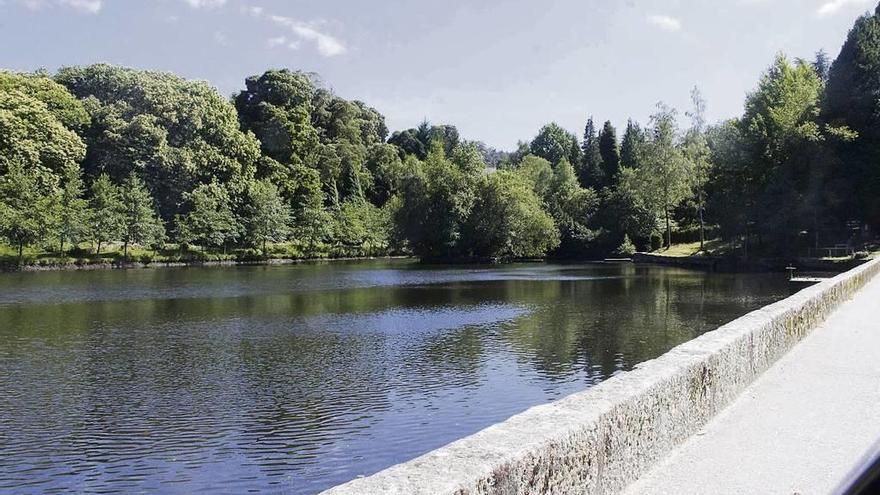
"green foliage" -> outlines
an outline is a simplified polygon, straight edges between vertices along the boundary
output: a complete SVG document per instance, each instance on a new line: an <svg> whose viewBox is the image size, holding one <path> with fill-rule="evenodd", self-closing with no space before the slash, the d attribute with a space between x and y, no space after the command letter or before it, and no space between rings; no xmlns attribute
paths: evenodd
<svg viewBox="0 0 880 495"><path fill-rule="evenodd" d="M368 199L377 206L382 206L395 194L399 191L407 169L395 146L388 144L379 144L371 147L367 152L366 168L371 178L367 193Z"/></svg>
<svg viewBox="0 0 880 495"><path fill-rule="evenodd" d="M446 158L441 146L435 146L423 164L406 177L401 193L402 204L396 215L395 222L400 235L408 241L409 246L416 255L428 258L456 258L462 256L462 226L470 213L473 206L476 184L478 176L467 173Z"/></svg>
<svg viewBox="0 0 880 495"><path fill-rule="evenodd" d="M246 229L246 238L252 243L261 245L265 254L267 242L279 243L286 239L290 231L291 213L289 206L284 202L276 186L267 180L252 182L248 187L246 204L244 210L244 221Z"/></svg>
<svg viewBox="0 0 880 495"><path fill-rule="evenodd" d="M585 187L592 187L600 189L606 184L606 180L605 169L603 163L599 140L592 116L588 121L585 127L582 149L581 161L573 163L579 163L578 176L581 185Z"/></svg>
<svg viewBox="0 0 880 495"><path fill-rule="evenodd" d="M767 158L761 163L756 163L753 171L756 175L763 173L765 180L774 169L788 159L806 142L816 142L821 139L819 128L815 120L819 113L819 103L823 85L821 80L812 67L801 61L792 66L781 53L770 68L761 78L758 88L747 97L745 106L746 110L741 122L745 137L753 147L752 152L758 157Z"/></svg>
<svg viewBox="0 0 880 495"><path fill-rule="evenodd" d="M627 126L621 141L620 154L620 165L623 167L634 168L638 168L639 164L639 157L642 152L643 146L646 140L645 134L638 124L630 119L627 123Z"/></svg>
<svg viewBox="0 0 880 495"><path fill-rule="evenodd" d="M531 184L533 189L538 196L545 199L549 194L551 183L554 173L551 163L543 158L533 155L526 155L520 163L516 171L520 175Z"/></svg>
<svg viewBox="0 0 880 495"><path fill-rule="evenodd" d="M384 253L389 250L389 243L392 233L392 221L390 209L380 208L364 200L352 199L344 202L336 213L332 241L338 246L345 247L351 255L374 255Z"/></svg>
<svg viewBox="0 0 880 495"><path fill-rule="evenodd" d="M57 198L54 184L41 184L41 177L33 170L29 170L16 161L8 164L7 173L0 177L0 235L12 245L18 247L18 256L20 262L24 247L42 241L51 231L56 220L56 211L55 206Z"/></svg>
<svg viewBox="0 0 880 495"><path fill-rule="evenodd" d="M0 70L0 93L10 93L14 91L27 95L45 104L48 111L53 115L56 120L69 129L75 131L80 131L89 123L89 117L81 101L72 95L67 89L43 74L12 73Z"/></svg>
<svg viewBox="0 0 880 495"><path fill-rule="evenodd" d="M693 193L692 177L694 165L682 151L678 144L679 139L675 111L660 103L657 113L651 117L652 127L652 137L645 144L644 158L638 169L623 169L621 180L627 190L631 191L637 204L666 221L666 244L671 246L671 227L670 216L673 209Z"/></svg>
<svg viewBox="0 0 880 495"><path fill-rule="evenodd" d="M420 160L425 160L436 143L440 146L446 156L451 156L456 148L462 143L457 128L450 125L431 125L428 121L423 121L418 128L409 129L393 133L388 143L397 146L401 153L401 159L409 155L414 156Z"/></svg>
<svg viewBox="0 0 880 495"><path fill-rule="evenodd" d="M427 145L420 140L415 129L409 129L407 130L394 132L388 142L388 143L396 146L400 151L402 157L408 156L413 156L420 160L424 160L427 156Z"/></svg>
<svg viewBox="0 0 880 495"><path fill-rule="evenodd" d="M481 178L477 183L475 204L463 228L469 255L483 259L501 260L544 256L547 252L556 248L559 244L559 233L551 217L542 208L540 199L534 192L530 185L518 174L506 171L501 171Z"/></svg>
<svg viewBox="0 0 880 495"><path fill-rule="evenodd" d="M242 233L242 227L239 220L233 212L231 198L226 188L218 183L202 184L186 195L187 214L176 218L177 231L177 240L182 243L211 247L225 247L239 238Z"/></svg>
<svg viewBox="0 0 880 495"><path fill-rule="evenodd" d="M826 177L835 160L824 152L825 135L817 121L823 89L822 80L811 65L801 61L791 63L780 54L761 78L758 87L747 97L744 117L709 130L707 142L715 168L708 176L708 209L727 238L745 237L744 247L748 250L752 234L758 234L762 250L789 253L797 247L799 233L806 227L816 231L824 220L820 211L826 208ZM694 142L689 153L693 156L702 156L698 142Z"/></svg>
<svg viewBox="0 0 880 495"><path fill-rule="evenodd" d="M141 179L134 174L130 174L123 182L119 188L119 199L121 208L122 228L122 234L121 239L124 244L124 256L128 257L128 249L131 244L150 246L163 242L165 235L164 226L156 213L155 202Z"/></svg>
<svg viewBox="0 0 880 495"><path fill-rule="evenodd" d="M72 164L66 168L62 177L57 206L58 218L58 230L59 250L64 257L65 252L65 243L75 243L88 238L91 213L89 209L88 201L84 198L85 188L79 167Z"/></svg>
<svg viewBox="0 0 880 495"><path fill-rule="evenodd" d="M4 173L12 162L18 162L24 167L38 174L53 174L57 177L68 167L76 164L82 160L86 151L85 145L75 132L64 125L43 101L18 89L0 90L0 174ZM4 84L5 73L0 73L0 85ZM5 83L10 84L6 78Z"/></svg>
<svg viewBox="0 0 880 495"><path fill-rule="evenodd" d="M617 256L626 257L630 257L638 251L626 233L622 242L618 248L614 250L613 254Z"/></svg>
<svg viewBox="0 0 880 495"><path fill-rule="evenodd" d="M422 124L389 135L382 114L362 102L344 100L323 86L315 74L275 69L246 79L245 89L228 101L209 85L168 74L103 65L64 68L52 80L44 74L0 73L0 233L22 253L50 240L61 247L93 240L98 254L111 243L127 256L130 244L149 245L163 241L165 224L173 226L177 242L203 249L148 256L152 259L260 259L270 256L360 256L404 250L427 259L509 259L537 256L598 257L656 244L661 223L669 245L673 228L694 233L716 224L724 241L749 251L789 254L804 246L804 232L818 245L824 231L837 242L846 241L853 224L880 225L880 44L880 15L860 17L833 65L821 51L812 62L778 56L746 99L743 117L707 127L703 97L694 89L690 129L679 132L675 111L661 106L646 130L629 120L620 142L610 121L598 129L590 117L582 141L555 123L545 125L531 141L522 141L510 154L462 138L455 126Z"/></svg>
<svg viewBox="0 0 880 495"><path fill-rule="evenodd" d="M576 136L561 127L555 123L550 123L541 128L538 134L532 141L530 145L530 153L545 159L554 165L564 159L577 163L579 156L579 148Z"/></svg>
<svg viewBox="0 0 880 495"><path fill-rule="evenodd" d="M460 170L467 174L478 174L482 172L486 169L486 164L483 160L483 157L476 145L472 143L463 143L455 146L451 153L447 155L452 163L456 165Z"/></svg>
<svg viewBox="0 0 880 495"><path fill-rule="evenodd" d="M188 81L168 73L144 71L101 64L84 67L62 68L54 78L84 102L92 123L83 134L90 151L83 165L87 176L92 178L106 172L115 183L121 183L132 171L142 179L157 202L161 217L168 222L178 213L184 194L200 184L242 182L253 176L260 148L254 136L241 131L235 108L212 87L201 81Z"/></svg>
<svg viewBox="0 0 880 495"><path fill-rule="evenodd" d="M620 150L616 135L616 130L613 126L610 121L606 121L598 136L598 146L601 159L601 164L604 180L600 187L606 187L613 184L616 180L618 176L620 167Z"/></svg>
<svg viewBox="0 0 880 495"><path fill-rule="evenodd" d="M285 70L269 70L262 75L248 77L245 83L247 88L234 98L242 128L253 132L259 140L263 154L268 157L283 164L304 165L312 167L316 165L320 148L320 137L318 129L312 124L312 114L314 110L317 90L310 75L300 72Z"/></svg>
<svg viewBox="0 0 880 495"><path fill-rule="evenodd" d="M118 188L110 179L107 174L101 174L94 182L91 187L90 196L91 221L90 238L97 243L96 253L100 255L102 245L120 240L124 233L123 207Z"/></svg>
<svg viewBox="0 0 880 495"><path fill-rule="evenodd" d="M880 186L880 100L880 26L880 9L872 14L860 17L850 31L838 57L830 67L821 118L828 127L834 140L830 145L839 162L829 175L827 183L835 188L834 195L839 201L831 203L836 215L840 220L860 220L871 225L875 229L880 229L880 195L876 194ZM837 139L842 132L846 139Z"/></svg>
<svg viewBox="0 0 880 495"><path fill-rule="evenodd" d="M567 160L563 160L555 168L548 188L545 193L544 202L550 215L554 219L561 236L561 254L568 256L576 256L584 251L589 243L595 238L596 233L588 226L592 219L599 205L599 199L597 194L592 188L582 188L579 184L573 167Z"/></svg>

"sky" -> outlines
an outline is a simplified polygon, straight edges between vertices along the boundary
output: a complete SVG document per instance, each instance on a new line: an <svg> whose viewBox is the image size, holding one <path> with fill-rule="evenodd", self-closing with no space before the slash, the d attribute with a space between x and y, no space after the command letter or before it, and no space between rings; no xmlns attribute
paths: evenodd
<svg viewBox="0 0 880 495"><path fill-rule="evenodd" d="M690 90L697 85L707 101L710 122L740 115L744 99L778 52L810 59L821 48L835 58L855 18L876 6L872 0L368 0L0 0L0 68L23 71L105 62L146 69L170 71L187 78L207 80L228 97L243 88L245 78L272 68L287 68L319 73L325 85L344 98L363 100L384 114L392 131L416 126L421 120L456 125L464 138L478 140L501 149L514 149L518 140L530 140L543 124L553 121L580 135L589 115L600 121L611 120L620 130L630 117L644 124L661 100L684 113L690 106Z"/></svg>

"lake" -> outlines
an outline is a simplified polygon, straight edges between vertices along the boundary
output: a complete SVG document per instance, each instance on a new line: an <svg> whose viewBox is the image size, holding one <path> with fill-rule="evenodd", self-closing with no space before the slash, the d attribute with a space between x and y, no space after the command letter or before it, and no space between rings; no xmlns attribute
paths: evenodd
<svg viewBox="0 0 880 495"><path fill-rule="evenodd" d="M177 268L113 271L0 274L0 493L240 493L251 492L310 494L413 458L537 405L583 390L735 318L789 295L785 274L712 274L666 267L625 264L520 264L490 267L430 267L401 259L262 267Z"/></svg>

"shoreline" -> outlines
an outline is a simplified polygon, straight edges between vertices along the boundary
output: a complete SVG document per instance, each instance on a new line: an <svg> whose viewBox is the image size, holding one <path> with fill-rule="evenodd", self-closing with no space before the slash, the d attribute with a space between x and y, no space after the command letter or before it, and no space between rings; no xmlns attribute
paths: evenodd
<svg viewBox="0 0 880 495"><path fill-rule="evenodd" d="M794 266L801 270L808 271L841 273L855 268L868 262L871 258L842 260L841 261L799 257L791 258L761 258L747 259L716 256L672 256L655 253L635 253L632 258L634 264L651 264L680 267L720 273L752 273L769 272L780 273L785 272L787 266Z"/></svg>
<svg viewBox="0 0 880 495"><path fill-rule="evenodd" d="M246 260L240 261L232 260L182 261L169 262L165 261L154 261L147 263L136 261L124 261L81 263L55 263L43 265L32 263L22 265L12 264L0 264L0 273L9 273L67 271L127 270L199 267L267 266L284 265L325 262L344 262L378 260L395 260L416 259L410 256L372 256L366 257L310 258L273 258L265 260Z"/></svg>
<svg viewBox="0 0 880 495"><path fill-rule="evenodd" d="M711 272L728 273L784 272L787 265L794 265L803 270L841 273L868 262L870 258L841 261L825 260L813 258L765 258L747 259L705 256L674 256L641 252L633 254L632 258L608 259L528 258L500 262L482 259L423 259L409 255L368 256L360 257L271 258L262 260L201 260L179 261L91 261L83 263L73 259L65 263L47 263L43 264L32 262L21 265L15 262L0 262L0 273L67 271L126 270L197 267L272 266L327 262L349 262L375 260L410 260L426 266L454 266L499 265L514 263L615 263L630 262L637 265L664 265Z"/></svg>

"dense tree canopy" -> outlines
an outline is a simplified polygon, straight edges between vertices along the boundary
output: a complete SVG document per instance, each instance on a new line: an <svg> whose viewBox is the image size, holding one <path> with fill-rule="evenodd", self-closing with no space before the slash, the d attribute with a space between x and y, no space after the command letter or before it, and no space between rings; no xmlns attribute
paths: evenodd
<svg viewBox="0 0 880 495"><path fill-rule="evenodd" d="M821 122L836 128L844 127L851 131L847 139L837 139L832 144L840 163L832 173L830 178L840 200L836 215L869 222L874 229L880 229L880 176L880 87L880 5L874 14L860 17L850 32L837 58L830 67L823 105Z"/></svg>
<svg viewBox="0 0 880 495"><path fill-rule="evenodd" d="M7 90L0 90L0 173L4 172L13 161L38 174L52 174L58 177L67 167L79 164L85 155L86 147L81 138L58 117L58 112L53 112L47 103L38 97L46 94L38 92L33 95L25 92L28 88L23 84ZM32 79L25 76L15 76L0 72L0 85L12 86L13 81ZM60 92L64 89L55 88Z"/></svg>
<svg viewBox="0 0 880 495"><path fill-rule="evenodd" d="M367 104L335 95L312 73L276 68L247 78L243 89L228 100L207 84L163 73L100 64L27 74L0 71L0 236L22 254L29 245L63 253L119 249L127 257L130 246L215 252L231 248L267 257L276 248L302 257L410 253L428 259L510 259L541 256L599 257L668 245L679 239L704 241L717 234L737 254L793 255L824 244L865 242L880 224L880 10L858 19L834 62L821 51L810 61L777 56L745 100L743 116L711 125L705 121L706 103L695 88L688 129L680 129L676 111L662 105L645 128L629 119L621 137L610 120L599 128L589 117L582 139L553 122L508 153L462 137L455 126L426 122L389 134L383 115Z"/></svg>
<svg viewBox="0 0 880 495"><path fill-rule="evenodd" d="M555 123L551 123L542 127L535 139L531 142L530 149L531 154L545 159L554 164L558 163L564 159L576 163L579 161L579 146L576 136Z"/></svg>
<svg viewBox="0 0 880 495"><path fill-rule="evenodd" d="M89 148L83 167L87 177L94 178L105 172L118 184L131 173L138 174L156 200L163 219L169 222L178 211L184 194L198 185L214 181L243 183L253 175L260 154L259 143L253 135L240 131L236 109L212 87L203 82L186 80L170 74L100 64L84 67L62 68L54 78L82 100L92 120L83 136Z"/></svg>

